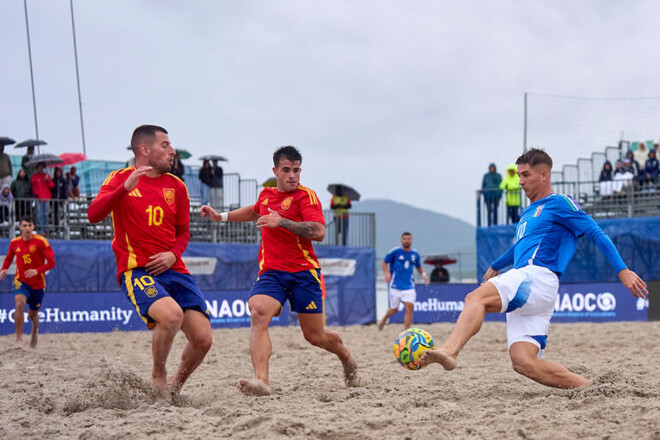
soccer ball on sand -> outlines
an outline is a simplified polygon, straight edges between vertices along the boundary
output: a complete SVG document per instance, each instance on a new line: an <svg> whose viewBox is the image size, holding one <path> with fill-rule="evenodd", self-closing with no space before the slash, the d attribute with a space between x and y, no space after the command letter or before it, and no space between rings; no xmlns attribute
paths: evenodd
<svg viewBox="0 0 660 440"><path fill-rule="evenodd" d="M417 370L422 368L426 365L419 365L417 361L422 354L427 350L435 348L435 342L432 336L424 330L417 328L409 328L400 334L396 339L394 345L394 355L398 362L406 369Z"/></svg>

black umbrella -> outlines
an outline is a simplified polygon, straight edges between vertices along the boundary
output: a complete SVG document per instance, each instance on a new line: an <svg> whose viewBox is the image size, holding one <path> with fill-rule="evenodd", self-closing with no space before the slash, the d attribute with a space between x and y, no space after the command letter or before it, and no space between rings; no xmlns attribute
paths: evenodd
<svg viewBox="0 0 660 440"><path fill-rule="evenodd" d="M41 154L33 155L31 159L25 165L31 167L36 167L43 162L46 166L51 165L63 164L61 163L65 162L59 157L53 154L44 153L46 154Z"/></svg>
<svg viewBox="0 0 660 440"><path fill-rule="evenodd" d="M35 146L47 145L46 141L41 140L29 139L24 141L23 141L14 145L14 148L32 147Z"/></svg>
<svg viewBox="0 0 660 440"><path fill-rule="evenodd" d="M16 142L14 139L7 137L0 137L0 145L3 146L14 144Z"/></svg>
<svg viewBox="0 0 660 440"><path fill-rule="evenodd" d="M360 194L356 190L349 186L342 184L328 184L327 190L334 195L343 195L348 197L352 201L360 201Z"/></svg>
<svg viewBox="0 0 660 440"><path fill-rule="evenodd" d="M199 160L208 160L212 161L216 160L219 161L223 161L227 162L229 160L225 158L225 157L217 155L207 155L199 157Z"/></svg>

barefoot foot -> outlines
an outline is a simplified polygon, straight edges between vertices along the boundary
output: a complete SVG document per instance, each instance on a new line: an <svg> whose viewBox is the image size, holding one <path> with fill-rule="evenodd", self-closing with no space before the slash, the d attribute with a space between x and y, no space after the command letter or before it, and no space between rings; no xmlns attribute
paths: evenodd
<svg viewBox="0 0 660 440"><path fill-rule="evenodd" d="M385 325L385 321L380 321L378 324L378 330L381 331L382 331Z"/></svg>
<svg viewBox="0 0 660 440"><path fill-rule="evenodd" d="M23 342L21 341L16 341L13 349L20 350L23 348Z"/></svg>
<svg viewBox="0 0 660 440"><path fill-rule="evenodd" d="M427 365L433 363L438 363L442 365L446 370L453 370L456 366L456 360L452 357L440 349L434 350L429 350L423 353L420 357L418 361L420 365Z"/></svg>
<svg viewBox="0 0 660 440"><path fill-rule="evenodd" d="M253 380L243 379L239 379L237 383L237 388L244 394L250 396L263 396L271 394L271 390L269 386L262 381L257 379Z"/></svg>
<svg viewBox="0 0 660 440"><path fill-rule="evenodd" d="M183 383L177 380L176 381L176 376L171 376L167 381L167 387L169 391L173 394L178 395L180 394L180 391L183 385Z"/></svg>
<svg viewBox="0 0 660 440"><path fill-rule="evenodd" d="M36 333L32 333L31 335L30 346L31 348L35 348L37 346L38 338L38 334Z"/></svg>
<svg viewBox="0 0 660 440"><path fill-rule="evenodd" d="M360 380L358 374L358 367L355 359L351 357L349 361L343 364L344 376L345 385L348 387L356 387L360 386Z"/></svg>

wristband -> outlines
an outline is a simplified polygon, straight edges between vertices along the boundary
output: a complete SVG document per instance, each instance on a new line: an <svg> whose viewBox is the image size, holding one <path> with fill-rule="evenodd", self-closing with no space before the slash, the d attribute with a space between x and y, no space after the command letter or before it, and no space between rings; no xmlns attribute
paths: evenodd
<svg viewBox="0 0 660 440"><path fill-rule="evenodd" d="M221 213L220 214L220 220L221 222L225 222L228 221L228 212L223 212Z"/></svg>

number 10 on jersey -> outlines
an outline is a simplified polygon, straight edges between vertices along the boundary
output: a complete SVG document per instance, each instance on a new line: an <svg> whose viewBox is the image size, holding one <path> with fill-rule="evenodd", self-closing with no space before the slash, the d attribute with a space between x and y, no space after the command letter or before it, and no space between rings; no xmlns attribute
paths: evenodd
<svg viewBox="0 0 660 440"><path fill-rule="evenodd" d="M163 209L159 206L148 205L150 206L145 210L148 216L148 226L153 226L151 225L159 226L162 224L164 213Z"/></svg>

